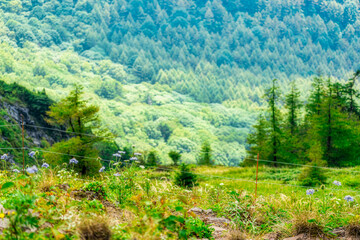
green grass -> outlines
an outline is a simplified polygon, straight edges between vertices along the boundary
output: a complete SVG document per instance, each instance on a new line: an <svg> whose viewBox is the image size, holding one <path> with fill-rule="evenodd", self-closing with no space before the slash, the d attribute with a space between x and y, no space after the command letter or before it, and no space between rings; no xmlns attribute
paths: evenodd
<svg viewBox="0 0 360 240"><path fill-rule="evenodd" d="M113 169L96 177L83 179L66 169L43 169L36 175L25 176L1 172L0 183L14 182L14 186L1 190L0 202L8 211L19 205L20 209L11 215L0 216L11 219L17 217L19 225L36 225L33 235L26 232L18 233L21 239L79 239L79 228L84 229L85 220L103 218L113 233L113 239L159 239L162 235L170 239L177 239L184 234L190 239L197 237L196 232L209 226L196 220L191 220L191 216L185 212L195 206L205 209L212 209L220 217L226 217L233 222L232 228L242 232L253 239L257 239L272 231L283 237L291 236L297 233L314 231L321 236L332 236L331 230L341 227L345 228L359 222L360 195L356 187L359 181L356 177L357 168L328 171L328 183L318 188L314 195L306 195L306 188L286 185L282 184L297 184L295 179L302 169L294 168L281 168L259 167L258 195L255 199L255 174L257 170L253 167L237 168L219 167L197 167L193 170L199 177L199 185L190 190L177 187L173 182L175 167L168 172L149 169L143 170L137 167ZM95 199L77 199L73 193L82 189L97 191L102 197ZM12 239L11 228L5 230L2 238ZM355 202L348 202L343 199L347 194L355 198ZM343 186L337 187L331 183L335 180L341 181ZM69 184L69 190L61 190L58 185ZM34 219L29 220L28 209L33 213ZM120 178L112 175L119 171L122 175ZM146 191L146 186L150 187L150 191Z"/></svg>

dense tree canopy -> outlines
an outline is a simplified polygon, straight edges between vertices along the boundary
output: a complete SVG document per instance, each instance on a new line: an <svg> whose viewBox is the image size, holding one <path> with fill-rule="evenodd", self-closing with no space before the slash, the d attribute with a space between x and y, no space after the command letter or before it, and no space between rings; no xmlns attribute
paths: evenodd
<svg viewBox="0 0 360 240"><path fill-rule="evenodd" d="M260 86L274 78L284 81L301 76L311 76L320 71L325 75L341 77L347 72L359 67L360 31L359 0L328 0L324 1L306 0L280 0L276 1L262 0L213 0L205 1L183 0L103 0L77 0L15 1L2 1L2 13L3 28L12 43L23 48L28 40L44 47L58 46L62 49L73 49L81 55L96 60L110 59L125 66L127 71L135 75L131 82L145 82L166 84L180 93L187 94L202 102L219 102L236 99L250 99L255 102L260 102L259 96L254 92L243 91L242 85ZM107 91L110 84L104 83L98 94L111 99L113 94Z"/></svg>

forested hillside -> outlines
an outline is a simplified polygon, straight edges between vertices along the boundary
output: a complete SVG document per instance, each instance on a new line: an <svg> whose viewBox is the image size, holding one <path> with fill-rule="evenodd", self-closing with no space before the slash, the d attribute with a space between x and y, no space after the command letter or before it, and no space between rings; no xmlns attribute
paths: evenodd
<svg viewBox="0 0 360 240"><path fill-rule="evenodd" d="M145 151L156 149L162 162L169 162L168 151L175 150L182 152L184 161L195 162L200 154L202 142L209 141L214 152L213 156L216 163L236 165L245 157L246 136L253 123L256 110L263 105L264 90L274 77L279 79L279 87L286 93L289 81L295 80L299 89L310 90L312 76L320 74L346 80L359 65L360 31L359 0L338 1L284 0L271 1L261 0L217 0L211 1L171 0L31 0L26 1L12 0L2 0L0 15L0 75L7 82L16 82L28 88L47 92L52 99L57 100L66 95L76 83L83 84L87 99L100 106L103 123L116 135L121 146L136 144Z"/></svg>
<svg viewBox="0 0 360 240"><path fill-rule="evenodd" d="M7 37L7 41L22 48L27 41L34 42L43 47L59 46L59 50L72 49L81 55L94 60L110 59L125 66L125 70L133 74L135 78L125 79L118 76L120 81L134 83L145 82L166 84L179 93L188 94L201 102L213 102L220 103L226 100L240 99L247 102L251 101L259 103L262 95L257 87L267 83L273 78L284 80L306 77L319 73L341 77L349 71L359 67L360 32L359 0L320 1L310 0L279 0L275 1L261 0L215 0L211 1L173 0L104 0L33 0L23 1L1 1L3 12L1 16L3 22L2 31Z"/></svg>

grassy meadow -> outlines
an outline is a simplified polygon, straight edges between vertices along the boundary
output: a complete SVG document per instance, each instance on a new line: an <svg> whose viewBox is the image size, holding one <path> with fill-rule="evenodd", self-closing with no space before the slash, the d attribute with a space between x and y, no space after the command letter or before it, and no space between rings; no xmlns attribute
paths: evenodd
<svg viewBox="0 0 360 240"><path fill-rule="evenodd" d="M175 167L163 167L149 168L135 165L121 168L118 165L92 178L81 178L68 167L46 168L39 168L38 173L24 175L20 173L0 172L1 190L1 202L0 225L3 231L1 239L282 239L303 233L322 238L338 238L336 230L352 236L358 234L360 217L358 200L360 181L357 176L359 168L335 170L327 170L328 183L320 187L311 195L305 194L308 188L297 186L297 177L302 170L298 168L275 168L259 166L258 195L254 198L256 167L195 167L191 170L197 175L198 185L188 189L179 187L174 182L175 172L180 171ZM204 210L212 209L211 217L192 211L194 207ZM218 219L224 220L220 228L211 226L217 224ZM355 201L347 201L343 198L349 194ZM343 186L336 186L332 182L336 180L340 181Z"/></svg>

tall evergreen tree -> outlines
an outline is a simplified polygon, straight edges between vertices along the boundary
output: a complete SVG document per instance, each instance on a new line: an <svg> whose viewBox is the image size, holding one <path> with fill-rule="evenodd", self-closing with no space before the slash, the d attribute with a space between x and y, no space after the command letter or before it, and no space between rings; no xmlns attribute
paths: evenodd
<svg viewBox="0 0 360 240"><path fill-rule="evenodd" d="M300 97L300 93L296 86L294 82L292 82L291 87L290 93L286 96L285 105L286 110L287 108L288 113L287 120L287 124L290 130L291 135L294 136L296 129L297 131L298 126L299 116L299 112L302 105L299 98Z"/></svg>
<svg viewBox="0 0 360 240"><path fill-rule="evenodd" d="M280 97L280 91L276 79L274 79L272 83L272 87L266 90L265 97L268 103L268 111L270 115L270 119L269 121L270 125L269 130L270 143L271 147L270 158L274 163L274 166L277 166L277 162L279 153L281 134L280 122L281 120L280 112L277 105L278 102Z"/></svg>

